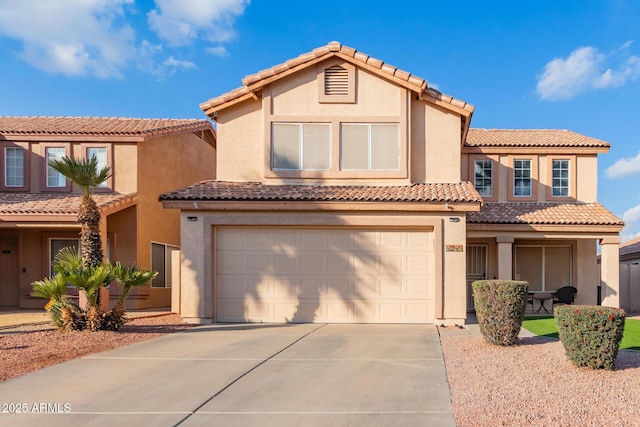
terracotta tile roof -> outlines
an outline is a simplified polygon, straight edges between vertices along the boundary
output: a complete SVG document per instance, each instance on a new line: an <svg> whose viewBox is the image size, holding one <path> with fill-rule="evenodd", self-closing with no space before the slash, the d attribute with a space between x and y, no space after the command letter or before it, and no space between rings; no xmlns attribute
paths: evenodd
<svg viewBox="0 0 640 427"><path fill-rule="evenodd" d="M281 185L266 185L257 183L224 182L218 181L204 181L188 187L160 195L160 201L296 201L359 202L482 202L481 198L471 183L467 182L448 184L417 184L402 186L343 186Z"/></svg>
<svg viewBox="0 0 640 427"><path fill-rule="evenodd" d="M465 145L469 147L585 147L608 148L611 146L604 141L589 137L567 130L524 130L502 129L489 129L469 128Z"/></svg>
<svg viewBox="0 0 640 427"><path fill-rule="evenodd" d="M498 224L526 224L549 225L610 225L623 226L624 222L599 203L526 203L515 202L511 203L488 202L483 204L479 212L470 212L467 217L467 223Z"/></svg>
<svg viewBox="0 0 640 427"><path fill-rule="evenodd" d="M0 135L71 135L94 136L136 136L143 137L171 133L179 131L194 131L209 130L214 133L211 123L207 120L193 119L151 119L108 117L60 117L26 116L19 117L5 116L0 116Z"/></svg>
<svg viewBox="0 0 640 427"><path fill-rule="evenodd" d="M441 93L435 89L428 87L428 82L424 79L386 63L369 55L335 41L328 44L272 67L247 76L242 81L243 86L200 104L200 108L208 114L221 109L228 103L249 94L253 90L259 89L266 80L281 75L288 74L290 70L302 69L323 59L338 56L352 63L373 71L390 80L398 83L409 88L420 95L425 95L446 104L450 104L472 113L475 106Z"/></svg>
<svg viewBox="0 0 640 427"><path fill-rule="evenodd" d="M0 193L0 217L11 215L73 215L74 220L80 205L82 195L74 193L56 194L32 193ZM104 211L123 203L130 203L138 198L136 193L129 194L94 194L94 198L100 210Z"/></svg>

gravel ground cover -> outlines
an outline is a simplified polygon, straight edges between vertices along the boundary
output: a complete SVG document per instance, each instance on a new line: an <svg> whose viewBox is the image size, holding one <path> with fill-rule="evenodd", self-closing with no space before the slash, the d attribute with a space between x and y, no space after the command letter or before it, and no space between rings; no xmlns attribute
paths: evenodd
<svg viewBox="0 0 640 427"><path fill-rule="evenodd" d="M623 350L619 352L614 371L593 370L576 367L566 359L562 345L559 341L543 337L520 338L520 344L513 347L500 347L487 343L482 337L458 336L440 336L452 398L454 416L459 427L472 426L640 426L640 351Z"/></svg>
<svg viewBox="0 0 640 427"><path fill-rule="evenodd" d="M188 328L193 326L182 322L181 318L174 314L160 316L137 318L124 325L120 332L101 331L97 332L84 331L80 332L61 332L49 325L27 325L15 328L0 329L0 382L20 375L65 361L91 354L131 344Z"/></svg>

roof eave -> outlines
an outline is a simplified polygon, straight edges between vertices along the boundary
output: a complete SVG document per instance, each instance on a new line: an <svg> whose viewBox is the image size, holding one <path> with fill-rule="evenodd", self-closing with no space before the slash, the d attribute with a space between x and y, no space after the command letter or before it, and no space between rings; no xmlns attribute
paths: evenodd
<svg viewBox="0 0 640 427"><path fill-rule="evenodd" d="M182 200L161 200L164 209L177 209L193 211L312 211L320 210L327 211L396 211L445 212L451 214L464 212L479 211L482 203L478 201L427 201L423 202L413 201L299 201L273 200L202 200L196 199Z"/></svg>

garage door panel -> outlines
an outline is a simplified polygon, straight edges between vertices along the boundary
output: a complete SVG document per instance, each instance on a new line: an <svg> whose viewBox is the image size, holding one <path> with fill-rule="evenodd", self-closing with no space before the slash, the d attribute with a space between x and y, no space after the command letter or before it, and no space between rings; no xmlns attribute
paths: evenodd
<svg viewBox="0 0 640 427"><path fill-rule="evenodd" d="M425 231L405 231L338 229L308 229L280 228L256 230L230 227L218 229L216 236L216 321L311 322L420 323L433 322L434 267L435 263L433 233Z"/></svg>

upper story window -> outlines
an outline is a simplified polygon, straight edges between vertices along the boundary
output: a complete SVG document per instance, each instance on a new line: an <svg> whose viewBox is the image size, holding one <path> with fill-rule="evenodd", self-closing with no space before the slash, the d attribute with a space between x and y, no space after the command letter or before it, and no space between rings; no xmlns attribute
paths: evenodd
<svg viewBox="0 0 640 427"><path fill-rule="evenodd" d="M400 162L399 129L398 124L390 123L371 124L361 123L342 123L341 128L341 135L340 154L341 170L399 170Z"/></svg>
<svg viewBox="0 0 640 427"><path fill-rule="evenodd" d="M513 169L513 195L517 197L532 197L532 161L529 159L515 159Z"/></svg>
<svg viewBox="0 0 640 427"><path fill-rule="evenodd" d="M47 147L45 150L46 153L45 157L47 165L46 168L46 188L63 188L67 186L66 177L59 172L52 168L49 164L50 161L57 160L62 158L66 155L66 151L64 147Z"/></svg>
<svg viewBox="0 0 640 427"><path fill-rule="evenodd" d="M107 147L89 147L86 151L86 155L87 159L91 159L94 156L97 160L97 169L98 171L107 166L108 166L107 153ZM97 188L107 188L107 181L104 182L97 186Z"/></svg>
<svg viewBox="0 0 640 427"><path fill-rule="evenodd" d="M0 146L0 161L2 165L2 177L0 180L0 189L7 191L23 191L28 190L28 167L29 151L27 143L3 142Z"/></svg>
<svg viewBox="0 0 640 427"><path fill-rule="evenodd" d="M331 128L330 124L314 123L272 123L272 169L277 170L331 170Z"/></svg>
<svg viewBox="0 0 640 427"><path fill-rule="evenodd" d="M474 184L475 188L482 197L493 197L493 161L489 159L474 160Z"/></svg>
<svg viewBox="0 0 640 427"><path fill-rule="evenodd" d="M4 185L7 187L24 187L24 165L25 155L24 150L20 147L5 147L4 152Z"/></svg>
<svg viewBox="0 0 640 427"><path fill-rule="evenodd" d="M552 196L557 197L569 197L569 159L554 160L552 162Z"/></svg>

